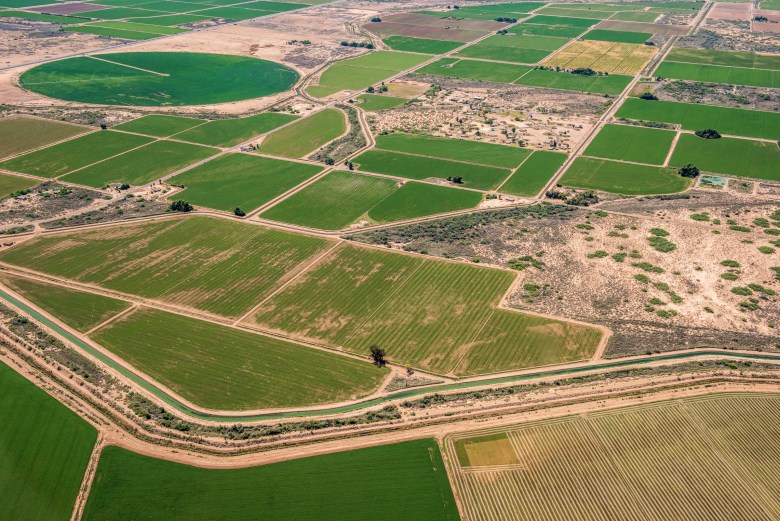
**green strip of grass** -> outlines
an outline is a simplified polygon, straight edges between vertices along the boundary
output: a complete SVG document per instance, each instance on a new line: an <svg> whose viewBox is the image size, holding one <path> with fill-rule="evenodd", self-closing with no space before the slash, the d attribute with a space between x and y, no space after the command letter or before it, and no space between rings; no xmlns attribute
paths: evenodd
<svg viewBox="0 0 780 521"><path fill-rule="evenodd" d="M618 31L594 29L584 35L583 40L589 40L613 42L641 44L650 39L653 35L649 33Z"/></svg>
<svg viewBox="0 0 780 521"><path fill-rule="evenodd" d="M667 60L658 67L654 74L660 77L681 79L704 82L751 86L776 88L780 87L780 71L770 70L763 70L715 65L706 65L690 63L680 63Z"/></svg>
<svg viewBox="0 0 780 521"><path fill-rule="evenodd" d="M420 53L427 54L443 54L463 45L463 42L454 42L450 41L429 39L400 36L393 36L383 39L383 42L395 50L399 51Z"/></svg>
<svg viewBox="0 0 780 521"><path fill-rule="evenodd" d="M672 131L655 129L635 126L606 124L585 150L584 155L601 158L612 159L658 165L662 165L668 154L676 133Z"/></svg>
<svg viewBox="0 0 780 521"><path fill-rule="evenodd" d="M544 151L535 151L514 173L499 190L503 193L522 196L533 196L539 193L546 184L565 161L567 156L561 153Z"/></svg>
<svg viewBox="0 0 780 521"><path fill-rule="evenodd" d="M559 184L566 186L593 189L627 195L640 195L673 193L685 190L690 184L689 180L678 175L676 171L672 169L581 157L576 159L566 172Z"/></svg>
<svg viewBox="0 0 780 521"><path fill-rule="evenodd" d="M177 135L176 139L207 145L226 147L234 146L277 128L296 119L297 116L280 113L268 112L247 117L212 121Z"/></svg>
<svg viewBox="0 0 780 521"><path fill-rule="evenodd" d="M383 95L364 94L358 97L360 103L360 108L368 112L372 112L391 109L401 105L409 101L408 99Z"/></svg>
<svg viewBox="0 0 780 521"><path fill-rule="evenodd" d="M18 191L34 187L40 183L40 181L32 178L8 174L4 173L0 173L0 198L3 198Z"/></svg>
<svg viewBox="0 0 780 521"><path fill-rule="evenodd" d="M535 69L530 71L514 82L515 84L575 91L600 94L617 95L621 93L631 81L632 77L623 75L613 74L606 76L585 76L550 70Z"/></svg>
<svg viewBox="0 0 780 521"><path fill-rule="evenodd" d="M477 80L504 83L511 83L527 72L531 70L531 66L502 64L498 67L496 63L454 58L443 58L420 69L415 73L458 78L467 78Z"/></svg>
<svg viewBox="0 0 780 521"><path fill-rule="evenodd" d="M113 127L114 129L143 134L158 137L167 137L189 129L195 126L205 123L204 120L177 116L157 115L147 115Z"/></svg>
<svg viewBox="0 0 780 521"><path fill-rule="evenodd" d="M330 141L338 137L346 131L346 122L344 114L338 109L329 108L302 119L270 134L263 140L258 151L265 154L291 158L300 158L309 154Z"/></svg>

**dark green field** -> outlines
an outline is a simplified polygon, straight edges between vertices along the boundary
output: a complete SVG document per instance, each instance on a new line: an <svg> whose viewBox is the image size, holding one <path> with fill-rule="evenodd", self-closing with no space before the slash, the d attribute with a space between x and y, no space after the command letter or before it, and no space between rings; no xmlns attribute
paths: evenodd
<svg viewBox="0 0 780 521"><path fill-rule="evenodd" d="M147 115L113 127L114 129L143 134L158 137L167 137L184 131L207 122L204 120L177 116L159 115Z"/></svg>
<svg viewBox="0 0 780 521"><path fill-rule="evenodd" d="M49 395L0 362L0 469L0 518L10 520L41 521L69 521L97 435L97 430Z"/></svg>
<svg viewBox="0 0 780 521"><path fill-rule="evenodd" d="M508 29L509 32L521 35L530 35L553 36L568 38L575 38L584 31L580 28L561 25L549 25L524 22Z"/></svg>
<svg viewBox="0 0 780 521"><path fill-rule="evenodd" d="M435 440L427 439L336 453L250 468L227 470L208 470L141 456L116 447L107 447L101 456L94 485L83 516L84 521L144 519L150 521L186 521L211 519L224 521L271 520L317 521L328 520L351 521L395 521L404 520L435 521L457 521L459 516L439 450Z"/></svg>
<svg viewBox="0 0 780 521"><path fill-rule="evenodd" d="M530 71L514 82L515 84L575 91L600 94L619 95L631 81L631 76L612 74L605 76L584 76L550 70L536 69Z"/></svg>
<svg viewBox="0 0 780 521"><path fill-rule="evenodd" d="M242 118L215 120L177 135L176 139L212 146L229 147L234 146L277 128L296 119L297 116L282 113L268 112Z"/></svg>
<svg viewBox="0 0 780 521"><path fill-rule="evenodd" d="M546 184L565 161L567 156L561 153L545 151L535 151L513 174L500 188L500 192L514 195L523 196L534 196L539 193Z"/></svg>
<svg viewBox="0 0 780 521"><path fill-rule="evenodd" d="M315 151L321 146L338 137L346 131L346 122L344 113L337 109L327 108L297 121L266 136L258 149L260 153L290 158L301 158Z"/></svg>
<svg viewBox="0 0 780 521"><path fill-rule="evenodd" d="M689 180L680 176L674 169L617 162L590 158L581 157L576 159L566 172L559 184L566 186L594 189L626 195L640 195L673 193L685 190L690 184Z"/></svg>
<svg viewBox="0 0 780 521"><path fill-rule="evenodd" d="M670 162L674 166L681 166L687 163L692 163L702 170L708 172L776 181L780 179L780 149L775 142L764 142L733 138L725 138L708 140L689 134L681 135Z"/></svg>
<svg viewBox="0 0 780 521"><path fill-rule="evenodd" d="M653 35L649 33L618 31L594 29L584 35L583 40L592 40L613 42L641 44L650 39Z"/></svg>
<svg viewBox="0 0 780 521"><path fill-rule="evenodd" d="M494 35L457 53L456 56L497 60L518 63L534 64L542 60L553 51L568 43L569 39L537 35L532 36L516 35Z"/></svg>
<svg viewBox="0 0 780 521"><path fill-rule="evenodd" d="M104 53L97 58L78 57L45 63L23 73L19 81L23 88L54 98L85 103L138 106L192 105L229 102L265 96L289 89L298 80L298 74L288 67L269 61L239 56L178 52ZM102 17L107 11L101 11Z"/></svg>
<svg viewBox="0 0 780 521"><path fill-rule="evenodd" d="M595 157L658 165L663 165L675 136L675 132L636 126L606 124L585 150L584 155Z"/></svg>
<svg viewBox="0 0 780 521"><path fill-rule="evenodd" d="M142 308L121 317L90 335L94 340L138 369L198 406L222 410L247 410L308 405L352 399L372 392L387 375L387 370L377 368L367 360L363 361L183 316L150 309Z"/></svg>
<svg viewBox="0 0 780 521"><path fill-rule="evenodd" d="M386 198L368 212L368 216L373 220L379 222L390 222L447 212L472 208L478 205L482 199L482 194L472 191L414 182L409 182Z"/></svg>
<svg viewBox="0 0 780 521"><path fill-rule="evenodd" d="M395 50L407 52L413 52L427 54L443 54L463 45L463 42L455 42L443 40L437 40L421 38L416 38L401 36L392 36L383 39L383 42Z"/></svg>
<svg viewBox="0 0 780 521"><path fill-rule="evenodd" d="M232 211L237 207L246 212L250 211L268 202L323 170L317 166L243 154L227 154L171 178L170 183L185 186L185 190L174 198L183 198L196 205L227 211Z"/></svg>

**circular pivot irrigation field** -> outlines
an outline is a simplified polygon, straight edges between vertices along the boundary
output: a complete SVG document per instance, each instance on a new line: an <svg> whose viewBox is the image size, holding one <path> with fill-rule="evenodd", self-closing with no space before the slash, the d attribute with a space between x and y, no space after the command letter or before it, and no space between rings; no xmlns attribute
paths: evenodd
<svg viewBox="0 0 780 521"><path fill-rule="evenodd" d="M221 103L256 98L284 91L292 87L299 77L295 71L279 63L249 57L215 54L159 52L138 52L134 53L117 53L71 58L40 65L22 74L19 81L22 88L54 98L84 103L135 106L176 106Z"/></svg>

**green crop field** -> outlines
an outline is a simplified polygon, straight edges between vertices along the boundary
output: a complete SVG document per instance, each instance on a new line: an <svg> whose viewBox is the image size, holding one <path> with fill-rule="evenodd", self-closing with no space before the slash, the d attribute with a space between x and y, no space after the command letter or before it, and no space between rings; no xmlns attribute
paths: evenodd
<svg viewBox="0 0 780 521"><path fill-rule="evenodd" d="M199 406L219 410L248 410L309 405L347 400L368 394L377 388L387 374L387 370L378 369L367 360L363 361L320 350L179 315L143 308L126 314L90 335L96 342L189 401Z"/></svg>
<svg viewBox="0 0 780 521"><path fill-rule="evenodd" d="M214 120L177 135L176 139L207 145L225 147L234 146L277 128L296 119L297 116L282 113L268 112L242 118Z"/></svg>
<svg viewBox="0 0 780 521"><path fill-rule="evenodd" d="M458 521L459 515L436 440L423 439L413 441L310 457L256 467L226 470L209 470L146 457L115 447L107 447L102 453L92 491L84 512L83 521L100 521L110 519L144 519L150 521L184 521L194 519L219 519L223 521L244 521L250 519L310 521L329 519L344 521L396 521L401 520Z"/></svg>
<svg viewBox="0 0 780 521"><path fill-rule="evenodd" d="M317 166L243 154L227 154L171 178L170 183L185 186L185 190L173 197L184 199L196 205L232 212L237 207L248 212L270 201L308 179L322 170Z"/></svg>
<svg viewBox="0 0 780 521"><path fill-rule="evenodd" d="M45 63L23 73L18 81L22 87L47 96L64 100L98 104L151 106L208 104L235 101L265 96L289 89L298 80L298 74L290 68L274 62L247 57L211 54L176 52L103 53L97 57L77 57Z"/></svg>
<svg viewBox="0 0 780 521"><path fill-rule="evenodd" d="M71 26L61 29L66 32L73 32L98 35L121 39L132 40L146 40L161 37L160 33L154 33L129 30L118 28L111 28L100 25L80 25L76 26Z"/></svg>
<svg viewBox="0 0 780 521"><path fill-rule="evenodd" d="M76 169L82 168L151 142L151 138L116 132L96 132L20 156L10 160L0 163L0 168L43 177L51 178L60 176Z"/></svg>
<svg viewBox="0 0 780 521"><path fill-rule="evenodd" d="M153 24L165 26L177 26L190 23L201 22L209 20L209 17L190 14L173 14L175 15L136 18L132 18L134 22L149 24Z"/></svg>
<svg viewBox="0 0 780 521"><path fill-rule="evenodd" d="M161 140L66 175L62 177L63 181L99 188L110 183L127 183L133 186L143 185L217 153L217 149L173 141Z"/></svg>
<svg viewBox="0 0 780 521"><path fill-rule="evenodd" d="M4 364L0 363L0 443L0 518L11 520L42 521L66 521L70 519L97 435L94 428L45 392Z"/></svg>
<svg viewBox="0 0 780 521"><path fill-rule="evenodd" d="M78 281L101 285L109 289L195 308L227 316L239 316L249 310L267 292L277 286L281 277L330 245L326 240L267 229L262 227L219 219L193 216L186 218L123 225L101 230L97 229L36 238L1 253L1 261Z"/></svg>
<svg viewBox="0 0 780 521"><path fill-rule="evenodd" d="M598 134L591 142L585 150L584 155L594 157L627 161L657 165L663 165L676 135L675 131L662 130L636 126L608 124L604 126Z"/></svg>
<svg viewBox="0 0 780 521"><path fill-rule="evenodd" d="M318 229L333 230L343 229L353 223L397 189L397 184L394 180L365 175L354 174L342 171L334 171L320 179L262 213L260 217Z"/></svg>
<svg viewBox="0 0 780 521"><path fill-rule="evenodd" d="M670 165L681 166L688 163L692 163L702 170L708 172L776 181L780 179L780 148L773 142L764 142L735 138L724 138L709 140L700 138L690 134L681 135L670 161Z"/></svg>
<svg viewBox="0 0 780 521"><path fill-rule="evenodd" d="M465 161L490 166L506 168L515 168L529 155L530 151L516 147L459 139L450 139L432 136L401 133L384 134L376 137L376 148L391 151L435 157L459 161Z"/></svg>
<svg viewBox="0 0 780 521"><path fill-rule="evenodd" d="M679 175L674 169L581 157L575 160L566 172L559 184L566 186L593 189L627 195L662 194L680 192L688 188L690 181Z"/></svg>
<svg viewBox="0 0 780 521"><path fill-rule="evenodd" d="M324 71L319 80L319 84L308 89L309 93L320 98L344 90L360 90L386 79L402 71L417 65L428 58L417 54L386 51L377 51L354 58L334 63Z"/></svg>
<svg viewBox="0 0 780 521"><path fill-rule="evenodd" d="M472 191L414 182L409 182L368 211L370 219L377 222L391 222L476 207L482 201L482 194Z"/></svg>
<svg viewBox="0 0 780 521"><path fill-rule="evenodd" d="M402 364L435 372L467 375L504 371L584 359L591 356L600 338L600 332L593 328L497 308L499 301L515 280L515 274L505 271L351 246L345 244L287 288L273 296L259 307L254 316L246 318L250 323L340 347L359 353L367 353L370 345L377 344L385 349L390 359Z"/></svg>
<svg viewBox="0 0 780 521"><path fill-rule="evenodd" d="M385 95L364 94L358 97L360 103L360 108L368 112L372 112L390 109L394 108L408 102L409 100L405 98L394 97Z"/></svg>
<svg viewBox="0 0 780 521"><path fill-rule="evenodd" d="M347 128L345 116L340 110L333 108L328 108L293 123L268 135L262 142L258 150L260 153L291 158L301 158L315 151L322 146L343 134Z"/></svg>
<svg viewBox="0 0 780 521"><path fill-rule="evenodd" d="M750 68L780 71L780 56L776 55L751 53L752 52L734 52L714 50L705 50L682 48L674 48L665 60L674 62Z"/></svg>
<svg viewBox="0 0 780 521"><path fill-rule="evenodd" d="M590 40L614 42L627 43L641 44L650 39L653 35L649 33L618 31L594 29L585 34L583 38L585 40Z"/></svg>
<svg viewBox="0 0 780 521"><path fill-rule="evenodd" d="M498 35L492 36L474 45L468 47L457 53L457 56L488 59L531 64L539 62L555 50L568 43L569 39L549 36L531 35L513 35Z"/></svg>
<svg viewBox="0 0 780 521"><path fill-rule="evenodd" d="M532 69L531 66L502 64L498 67L496 63L483 61L452 58L443 58L433 63L425 66L416 71L419 74L425 74L458 78L465 78L477 80L504 83L511 83Z"/></svg>
<svg viewBox="0 0 780 521"><path fill-rule="evenodd" d="M401 36L392 36L384 39L382 41L393 49L398 51L422 53L425 54L443 54L463 45L463 42L455 42L443 40L439 40Z"/></svg>
<svg viewBox="0 0 780 521"><path fill-rule="evenodd" d="M205 123L205 120L196 119L177 116L159 115L147 115L113 127L112 129L158 137L167 137L176 134Z"/></svg>
<svg viewBox="0 0 780 521"><path fill-rule="evenodd" d="M627 11L615 13L609 20L640 22L650 23L655 22L660 15L660 12L650 11Z"/></svg>
<svg viewBox="0 0 780 521"><path fill-rule="evenodd" d="M632 80L631 76L612 74L605 76L586 76L548 70L536 69L530 71L514 82L514 84L576 91L599 94L618 95L625 89Z"/></svg>
<svg viewBox="0 0 780 521"><path fill-rule="evenodd" d="M561 153L545 151L535 151L512 175L500 188L500 192L514 195L525 196L534 196L539 193L546 184L565 161L567 156Z"/></svg>
<svg viewBox="0 0 780 521"><path fill-rule="evenodd" d="M775 88L780 87L780 71L775 70L757 69L688 63L675 62L667 59L656 69L654 76L704 82Z"/></svg>
<svg viewBox="0 0 780 521"><path fill-rule="evenodd" d="M608 519L726 519L738 521L777 519L780 513L780 457L774 448L779 429L780 397L774 394L739 394L735 393L686 398L528 423L514 427L458 435L445 439L447 450L457 452L459 458L448 469L466 519L483 521L506 518L521 521L569 519L592 521Z"/></svg>
<svg viewBox="0 0 780 521"><path fill-rule="evenodd" d="M361 171L370 172L418 180L433 178L462 177L463 186L470 188L482 190L490 190L496 187L510 175L510 171L506 169L466 163L436 158L432 158L382 150L370 150L356 157L353 161Z"/></svg>
<svg viewBox="0 0 780 521"><path fill-rule="evenodd" d="M73 137L88 132L88 128L61 122L37 118L20 116L13 116L0 119L0 158L18 154L59 141Z"/></svg>
<svg viewBox="0 0 780 521"><path fill-rule="evenodd" d="M28 177L9 174L4 173L0 173L0 199L4 198L18 191L28 189L40 184L40 180Z"/></svg>
<svg viewBox="0 0 780 521"><path fill-rule="evenodd" d="M87 25L89 27L98 26L106 28L110 28L131 31L152 33L152 36L180 34L178 33L187 32L183 29L173 28L163 26L129 22L122 22L102 21Z"/></svg>
<svg viewBox="0 0 780 521"><path fill-rule="evenodd" d="M647 101L636 98L628 98L617 112L616 117L639 120L652 121L680 124L683 129L696 131L708 128L716 129L722 134L769 139L776 139L780 134L780 113L774 112L765 112L707 105L664 101Z"/></svg>
<svg viewBox="0 0 780 521"><path fill-rule="evenodd" d="M6 275L1 275L0 281L4 284L42 309L71 327L81 332L87 331L129 307L127 302L91 293L79 291L30 279Z"/></svg>
<svg viewBox="0 0 780 521"><path fill-rule="evenodd" d="M592 24L604 19L608 18L613 14L612 12L596 10L571 9L564 7L559 7L554 4L544 8L536 12L541 16L573 17L576 18L590 19Z"/></svg>
<svg viewBox="0 0 780 521"><path fill-rule="evenodd" d="M560 25L547 25L524 22L507 29L511 33L523 35L553 36L567 38L573 38L578 36L584 31L579 28Z"/></svg>
<svg viewBox="0 0 780 521"><path fill-rule="evenodd" d="M582 30L579 32L584 32L585 29L600 22L600 20L575 17L565 17L545 15L536 15L528 20L527 23L555 26L560 26L575 27Z"/></svg>

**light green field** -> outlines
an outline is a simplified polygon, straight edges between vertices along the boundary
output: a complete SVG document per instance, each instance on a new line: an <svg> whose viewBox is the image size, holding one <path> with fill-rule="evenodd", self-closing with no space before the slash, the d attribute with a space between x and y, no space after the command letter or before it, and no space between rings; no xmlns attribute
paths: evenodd
<svg viewBox="0 0 780 521"><path fill-rule="evenodd" d="M323 97L344 90L360 90L386 79L401 71L411 68L429 58L416 54L386 51L376 51L354 58L334 63L324 71L319 80L319 84L308 89L309 93L318 97Z"/></svg>
<svg viewBox="0 0 780 521"><path fill-rule="evenodd" d="M545 25L574 27L580 29L582 33L587 28L600 22L600 20L575 17L570 17L547 15L537 15L527 20L528 23Z"/></svg>
<svg viewBox="0 0 780 521"><path fill-rule="evenodd" d="M270 201L308 179L322 170L317 166L243 154L227 154L173 177L169 182L175 185L185 185L185 190L175 195L176 200L182 198L196 205L227 211L231 211L238 207L248 212Z"/></svg>
<svg viewBox="0 0 780 521"><path fill-rule="evenodd" d="M657 165L663 165L676 135L674 131L654 129L645 127L609 124L604 126L598 134L591 142L585 150L584 155L594 157L627 161Z"/></svg>
<svg viewBox="0 0 780 521"><path fill-rule="evenodd" d="M455 42L443 40L437 40L421 38L416 38L401 36L392 36L384 39L382 41L393 49L398 51L422 53L425 54L443 54L463 45L463 42Z"/></svg>
<svg viewBox="0 0 780 521"><path fill-rule="evenodd" d="M594 29L585 34L583 38L585 40L590 40L614 42L627 43L641 44L650 39L653 35L649 33L618 31Z"/></svg>
<svg viewBox="0 0 780 521"><path fill-rule="evenodd" d="M191 128L205 123L205 120L196 119L177 116L159 115L147 115L113 127L116 130L138 133L158 137L167 137L182 132Z"/></svg>
<svg viewBox="0 0 780 521"><path fill-rule="evenodd" d="M605 76L584 76L549 70L535 69L522 76L514 84L584 92L598 94L619 95L632 80L631 76L612 74Z"/></svg>
<svg viewBox="0 0 780 521"><path fill-rule="evenodd" d="M169 26L176 26L209 20L208 16L202 16L191 14L175 14L173 15L149 17L135 18L132 20L135 22L153 25Z"/></svg>
<svg viewBox="0 0 780 521"><path fill-rule="evenodd" d="M551 36L567 38L573 38L579 36L584 30L576 27L572 27L561 25L548 25L524 22L507 29L509 32L520 35L530 35Z"/></svg>
<svg viewBox="0 0 780 521"><path fill-rule="evenodd" d="M372 176L355 174L342 171L334 171L294 194L261 214L262 218L326 230L339 230L345 228L359 219L370 209L377 205L397 189L396 181Z"/></svg>
<svg viewBox="0 0 780 521"><path fill-rule="evenodd" d="M619 12L614 14L609 20L639 22L652 23L659 17L660 13L652 11L627 11L625 12Z"/></svg>
<svg viewBox="0 0 780 521"><path fill-rule="evenodd" d="M0 168L50 178L58 177L71 171L97 162L122 153L150 142L151 138L109 131L102 131L93 133L43 149L0 163Z"/></svg>
<svg viewBox="0 0 780 521"><path fill-rule="evenodd" d="M496 63L482 61L451 58L443 58L420 69L416 73L458 78L467 78L477 80L504 83L511 83L532 69L528 66L502 64L498 67Z"/></svg>
<svg viewBox="0 0 780 521"><path fill-rule="evenodd" d="M452 463L448 469L465 518L477 521L505 518L521 521L564 519L591 521L609 519L708 520L725 519L737 521L771 520L780 517L780 459L774 447L779 429L780 397L774 394L728 394L724 393L648 404L528 423L504 429L459 435L445 440L446 446L461 455L468 452L467 459ZM505 461L516 462L514 468L500 465Z"/></svg>
<svg viewBox="0 0 780 521"><path fill-rule="evenodd" d="M616 117L639 120L652 121L680 124L683 129L696 131L708 128L716 129L722 134L769 139L776 139L780 134L780 113L774 112L765 112L733 108L664 101L648 101L635 98L627 98L616 114Z"/></svg>
<svg viewBox="0 0 780 521"><path fill-rule="evenodd" d="M773 10L780 10L780 0L762 0L760 3L760 8L762 9Z"/></svg>
<svg viewBox="0 0 780 521"><path fill-rule="evenodd" d="M0 363L0 444L2 457L0 467L0 518L11 520L40 521L66 521L70 519L97 435L97 430L45 392L4 364Z"/></svg>
<svg viewBox="0 0 780 521"><path fill-rule="evenodd" d="M136 31L117 28L111 28L98 25L73 25L61 29L66 32L73 32L98 35L121 39L132 40L146 40L161 37L160 33L151 33L147 31Z"/></svg>
<svg viewBox="0 0 780 521"><path fill-rule="evenodd" d="M534 196L539 193L546 184L562 165L565 161L567 156L561 153L545 151L535 151L512 175L500 188L500 192L514 195L523 196Z"/></svg>
<svg viewBox="0 0 780 521"><path fill-rule="evenodd" d="M434 178L462 177L463 186L480 190L490 190L496 187L509 176L510 171L506 169L467 163L382 150L369 150L355 158L354 162L359 170L363 171L419 180Z"/></svg>
<svg viewBox="0 0 780 521"><path fill-rule="evenodd" d="M115 7L113 8L101 10L99 15L94 12L92 16L99 17L104 20L118 20L128 18L169 14L165 12L153 10L145 10L128 7Z"/></svg>
<svg viewBox="0 0 780 521"><path fill-rule="evenodd" d="M368 353L369 345L376 344L385 349L390 359L402 364L435 372L462 375L496 372L583 359L591 355L601 336L597 329L528 315L498 308L499 301L515 280L515 274L505 271L345 245L308 271L293 285L276 294L260 306L254 316L247 319L255 324L344 348L357 353ZM305 313L300 312L305 301Z"/></svg>
<svg viewBox="0 0 780 521"><path fill-rule="evenodd" d="M226 316L238 316L248 311L269 291L276 287L283 276L328 246L329 242L322 239L288 233L221 219L194 216L186 218L122 225L103 230L90 230L36 238L0 253L2 261L81 282L97 284L113 290L199 309Z"/></svg>
<svg viewBox="0 0 780 521"><path fill-rule="evenodd" d="M277 128L296 119L297 116L282 113L266 112L247 117L212 121L177 135L176 139L207 145L225 147L234 146Z"/></svg>
<svg viewBox="0 0 780 521"><path fill-rule="evenodd" d="M450 139L432 136L401 133L384 134L376 137L376 148L386 150L441 158L506 168L516 168L531 152L523 148L459 139Z"/></svg>
<svg viewBox="0 0 780 521"><path fill-rule="evenodd" d="M34 187L40 183L40 181L32 178L3 173L0 173L0 199L4 198L18 191Z"/></svg>
<svg viewBox="0 0 780 521"><path fill-rule="evenodd" d="M569 39L549 36L533 35L494 35L457 53L458 56L496 60L512 62L533 64L539 62L555 50L568 43Z"/></svg>
<svg viewBox="0 0 780 521"><path fill-rule="evenodd" d="M83 517L84 521L139 519L151 521L184 521L196 519L218 519L222 521L272 520L319 521L327 519L343 521L396 521L401 520L456 521L460 519L437 444L432 438L335 453L249 468L226 470L209 470L146 457L115 447L107 447L102 453L95 480Z"/></svg>
<svg viewBox="0 0 780 521"><path fill-rule="evenodd" d="M133 186L143 185L217 153L217 149L173 141L161 140L61 177L63 181L99 188L111 183L127 183Z"/></svg>
<svg viewBox="0 0 780 521"><path fill-rule="evenodd" d="M763 87L780 88L780 71L774 70L756 69L687 63L672 62L667 59L653 72L656 77L671 78L704 82Z"/></svg>
<svg viewBox="0 0 780 521"><path fill-rule="evenodd" d="M292 158L301 158L315 151L322 146L343 134L347 128L345 116L339 109L329 108L320 111L312 115L299 120L266 136L259 147L258 152L270 155Z"/></svg>
<svg viewBox="0 0 780 521"><path fill-rule="evenodd" d="M540 16L572 17L586 19L591 20L591 24L596 23L600 20L608 18L613 14L612 12L597 10L569 9L563 7L559 7L554 4L537 11Z"/></svg>
<svg viewBox="0 0 780 521"><path fill-rule="evenodd" d="M11 116L0 119L0 157L5 157L21 153L88 132L88 128L61 122L37 118L20 116Z"/></svg>
<svg viewBox="0 0 780 521"><path fill-rule="evenodd" d="M187 317L146 308L141 308L119 318L91 334L91 338L110 351L189 401L201 407L223 410L248 410L309 405L352 399L373 392L387 375L387 370L377 368L367 360L361 361L336 354Z"/></svg>
<svg viewBox="0 0 780 521"><path fill-rule="evenodd" d="M669 164L677 167L691 162L703 171L745 177L770 180L780 180L780 149L775 142L761 142L735 138L703 139L691 134L681 135Z"/></svg>
<svg viewBox="0 0 780 521"><path fill-rule="evenodd" d="M360 108L368 112L372 112L391 109L401 105L409 101L408 99L384 95L364 94L358 97L360 103Z"/></svg>
<svg viewBox="0 0 780 521"><path fill-rule="evenodd" d="M714 50L705 50L682 48L674 48L665 60L675 62L740 67L780 71L780 56L776 55L751 53L752 52L734 52Z"/></svg>
<svg viewBox="0 0 780 521"><path fill-rule="evenodd" d="M689 180L677 174L675 169L641 165L581 157L576 159L566 172L559 184L566 186L599 190L626 195L637 195L662 194L680 192L688 188L690 184Z"/></svg>
<svg viewBox="0 0 780 521"><path fill-rule="evenodd" d="M482 194L472 191L414 182L408 182L367 212L371 220L382 223L397 221L430 215L473 208L477 206L482 200Z"/></svg>
<svg viewBox="0 0 780 521"><path fill-rule="evenodd" d="M91 293L74 290L30 279L5 275L1 275L0 281L14 291L64 323L80 332L85 332L126 309L131 305L127 302Z"/></svg>

